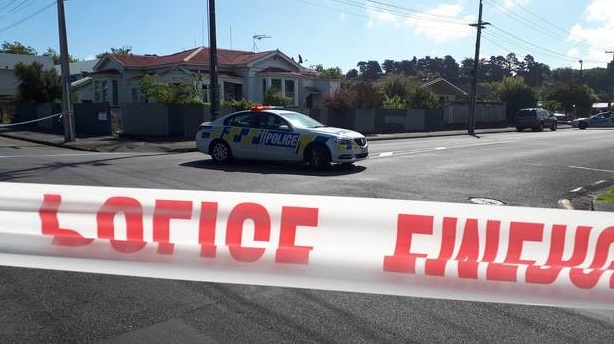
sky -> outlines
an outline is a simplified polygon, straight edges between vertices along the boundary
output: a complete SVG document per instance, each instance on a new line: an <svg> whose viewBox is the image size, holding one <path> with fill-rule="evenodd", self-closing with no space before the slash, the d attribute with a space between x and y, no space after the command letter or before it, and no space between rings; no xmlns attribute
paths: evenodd
<svg viewBox="0 0 614 344"><path fill-rule="evenodd" d="M321 64L326 68L339 66L344 73L353 68L361 61L375 60L381 63L386 59L399 60L450 55L458 62L475 55L476 28L469 25L478 21L479 0L245 0L216 0L215 4L217 48L250 51L279 50L297 60L300 54L305 68ZM577 69L582 68L605 67L614 57L609 51L614 51L614 0L483 0L483 21L488 23L482 31L480 54L481 58L515 53L520 59L529 54L538 62L547 64L552 68L568 67ZM65 0L65 7L69 54L80 59L89 59L114 47L131 47L132 53L166 55L209 44L208 0ZM0 0L0 41L16 41L34 48L40 55L50 48L59 51L57 8L55 0Z"/></svg>

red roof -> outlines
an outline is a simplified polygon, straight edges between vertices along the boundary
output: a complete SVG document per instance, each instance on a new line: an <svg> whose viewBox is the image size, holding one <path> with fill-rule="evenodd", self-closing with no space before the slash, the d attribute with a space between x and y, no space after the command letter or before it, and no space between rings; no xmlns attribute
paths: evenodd
<svg viewBox="0 0 614 344"><path fill-rule="evenodd" d="M168 55L161 56L155 55L114 54L110 54L124 66L131 68L144 68L178 64L205 65L209 65L209 48L205 47L200 47ZM243 65L273 53L273 51L261 52L258 53L234 50L218 49L217 51L218 65L223 66L230 66Z"/></svg>

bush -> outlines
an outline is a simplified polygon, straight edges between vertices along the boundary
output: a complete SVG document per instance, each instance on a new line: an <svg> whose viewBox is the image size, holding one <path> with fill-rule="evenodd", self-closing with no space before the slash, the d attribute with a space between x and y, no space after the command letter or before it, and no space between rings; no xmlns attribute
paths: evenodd
<svg viewBox="0 0 614 344"><path fill-rule="evenodd" d="M420 86L414 85L409 88L408 92L408 96L407 103L410 108L419 109L436 109L440 108L439 98L434 92L427 88Z"/></svg>
<svg viewBox="0 0 614 344"><path fill-rule="evenodd" d="M237 111L246 110L250 109L253 105L252 103L244 99L239 100L221 101L221 106L230 108L234 111Z"/></svg>
<svg viewBox="0 0 614 344"><path fill-rule="evenodd" d="M346 110L350 109L354 107L354 101L355 95L352 89L348 87L343 87L334 91L326 97L325 101L325 105L330 108L338 110Z"/></svg>
<svg viewBox="0 0 614 344"><path fill-rule="evenodd" d="M355 97L353 102L357 108L380 108L383 103L383 96L379 89L370 83L359 83L352 86L354 93Z"/></svg>
<svg viewBox="0 0 614 344"><path fill-rule="evenodd" d="M292 103L293 99L291 98L284 97L278 89L274 88L270 88L270 89L266 91L264 97L263 101L263 105L278 106L285 106Z"/></svg>
<svg viewBox="0 0 614 344"><path fill-rule="evenodd" d="M407 107L406 101L402 97L398 95L394 95L393 97L389 97L388 95L384 95L384 97L383 108L388 109L406 109Z"/></svg>

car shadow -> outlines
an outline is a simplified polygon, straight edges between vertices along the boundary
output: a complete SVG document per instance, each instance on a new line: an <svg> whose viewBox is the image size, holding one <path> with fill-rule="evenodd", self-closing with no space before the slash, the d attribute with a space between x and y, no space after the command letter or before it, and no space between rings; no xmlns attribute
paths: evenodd
<svg viewBox="0 0 614 344"><path fill-rule="evenodd" d="M236 172L262 174L288 174L325 177L330 176L349 175L362 172L366 170L365 166L335 164L322 169L313 169L304 164L297 163L277 162L255 161L235 161L227 163L220 163L216 162L211 159L198 160L187 162L180 165L186 167L212 170L228 172Z"/></svg>

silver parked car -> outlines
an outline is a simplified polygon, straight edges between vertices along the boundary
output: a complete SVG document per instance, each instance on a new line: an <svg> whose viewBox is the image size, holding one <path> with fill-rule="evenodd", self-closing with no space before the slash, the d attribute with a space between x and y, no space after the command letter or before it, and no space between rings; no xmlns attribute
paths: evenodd
<svg viewBox="0 0 614 344"><path fill-rule="evenodd" d="M557 128L557 118L546 110L542 108L525 108L518 111L515 116L515 126L518 132L529 128L533 131L542 131L547 128L554 132Z"/></svg>

